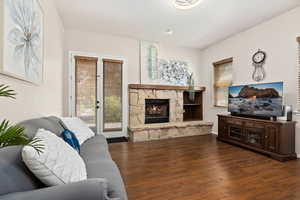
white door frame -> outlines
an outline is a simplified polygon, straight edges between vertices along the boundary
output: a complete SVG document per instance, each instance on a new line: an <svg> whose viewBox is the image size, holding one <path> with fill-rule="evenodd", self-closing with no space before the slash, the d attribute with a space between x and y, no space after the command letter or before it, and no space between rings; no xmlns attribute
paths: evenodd
<svg viewBox="0 0 300 200"><path fill-rule="evenodd" d="M98 58L97 67L97 99L100 100L100 109L97 109L97 134L103 134L106 138L123 137L128 137L127 131L128 121L128 91L127 84L128 86L127 71L127 60L123 57L118 56L100 55L95 53L91 53L75 51L69 51L69 67L68 69L69 73L68 83L69 81L68 108L68 113L70 117L75 117L75 60L75 56L91 57ZM102 73L103 65L102 59L123 60L122 77L122 120L122 131L108 132L103 132L103 98L102 100L103 94L103 75Z"/></svg>

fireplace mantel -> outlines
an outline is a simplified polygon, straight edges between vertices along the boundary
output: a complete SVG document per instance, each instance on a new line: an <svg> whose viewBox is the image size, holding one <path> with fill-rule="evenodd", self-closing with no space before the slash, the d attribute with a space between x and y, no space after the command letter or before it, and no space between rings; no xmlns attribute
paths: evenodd
<svg viewBox="0 0 300 200"><path fill-rule="evenodd" d="M164 85L159 85L143 84L130 84L128 85L129 89L145 89L162 90L188 90L188 87L184 86L180 86ZM207 89L204 87L195 87L195 90L198 91L204 91Z"/></svg>

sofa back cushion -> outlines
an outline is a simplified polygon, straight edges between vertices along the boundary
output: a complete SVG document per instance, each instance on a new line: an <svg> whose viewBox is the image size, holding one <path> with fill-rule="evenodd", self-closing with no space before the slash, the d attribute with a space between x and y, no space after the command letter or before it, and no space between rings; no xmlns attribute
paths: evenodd
<svg viewBox="0 0 300 200"><path fill-rule="evenodd" d="M15 192L20 192L32 190L44 187L44 185L29 171L23 162L21 157L22 147L20 146L14 146L12 147L7 147L0 150L0 196L3 195Z"/></svg>
<svg viewBox="0 0 300 200"><path fill-rule="evenodd" d="M64 129L59 123L60 119L56 117L42 117L44 118L39 118L35 119L27 120L20 123L18 125L25 127L25 133L29 138L33 138L39 129L44 129L50 131L58 136L60 136Z"/></svg>
<svg viewBox="0 0 300 200"><path fill-rule="evenodd" d="M22 146L16 146L14 147L7 147L0 150L0 196L6 194L14 192L20 192L32 190L41 188L46 186L34 176L26 166L22 160L21 154L22 150ZM46 117L24 121L18 124L19 125L25 127L25 134L30 138L34 137L38 129L42 128L48 130L49 130L59 136L63 130L64 130L59 123L59 119L55 117Z"/></svg>

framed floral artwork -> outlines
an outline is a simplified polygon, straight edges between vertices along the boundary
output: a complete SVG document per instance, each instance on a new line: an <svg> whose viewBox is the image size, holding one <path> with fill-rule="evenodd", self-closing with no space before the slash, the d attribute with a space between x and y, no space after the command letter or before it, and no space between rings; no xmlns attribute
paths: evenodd
<svg viewBox="0 0 300 200"><path fill-rule="evenodd" d="M0 45L2 50L0 52L0 59L1 63L0 68L0 73L36 84L41 84L43 80L43 53L44 43L43 39L44 35L43 30L43 11L41 6L39 0L2 0L0 3L1 14L0 23Z"/></svg>

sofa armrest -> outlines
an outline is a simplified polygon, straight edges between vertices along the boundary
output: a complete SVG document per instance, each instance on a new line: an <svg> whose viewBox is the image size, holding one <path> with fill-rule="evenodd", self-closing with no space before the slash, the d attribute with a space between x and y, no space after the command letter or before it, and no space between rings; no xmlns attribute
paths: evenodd
<svg viewBox="0 0 300 200"><path fill-rule="evenodd" d="M59 200L122 200L120 199L114 199L108 198L107 193L107 181L104 179L88 179L80 182L63 185L51 187L35 190L23 192L8 194L9 195L0 196L0 200L54 200L52 199Z"/></svg>

